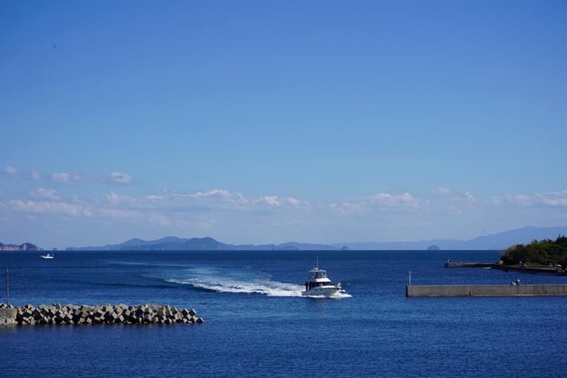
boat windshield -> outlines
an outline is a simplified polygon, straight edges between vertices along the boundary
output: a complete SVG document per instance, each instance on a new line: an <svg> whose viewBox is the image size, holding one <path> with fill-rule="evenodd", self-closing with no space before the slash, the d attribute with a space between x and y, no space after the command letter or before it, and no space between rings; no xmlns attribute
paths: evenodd
<svg viewBox="0 0 567 378"><path fill-rule="evenodd" d="M326 276L326 271L324 270L315 270L311 272L311 277L316 278L325 278Z"/></svg>

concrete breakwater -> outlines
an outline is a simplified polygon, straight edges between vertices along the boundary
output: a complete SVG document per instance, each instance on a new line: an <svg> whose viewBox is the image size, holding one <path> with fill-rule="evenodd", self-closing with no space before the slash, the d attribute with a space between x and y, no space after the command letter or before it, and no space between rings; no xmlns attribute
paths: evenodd
<svg viewBox="0 0 567 378"><path fill-rule="evenodd" d="M447 261L444 265L445 268L479 268L492 267L495 265L492 263L470 262L454 261L453 261Z"/></svg>
<svg viewBox="0 0 567 378"><path fill-rule="evenodd" d="M0 324L35 325L52 325L127 324L170 324L183 323L188 324L203 323L203 319L197 316L195 309L180 309L166 305L145 304L129 306L123 304L113 305L108 304L91 306L85 305L64 305L58 304L33 306L29 304L19 307L0 305Z"/></svg>
<svg viewBox="0 0 567 378"><path fill-rule="evenodd" d="M562 268L554 267L534 267L518 266L514 266L500 265L496 264L491 267L494 269L500 270L508 272L514 272L530 274L548 275L567 276L567 270L563 270Z"/></svg>
<svg viewBox="0 0 567 378"><path fill-rule="evenodd" d="M520 285L406 285L406 297L462 297L469 296L474 297L503 296L567 296L567 285L561 284L535 285Z"/></svg>

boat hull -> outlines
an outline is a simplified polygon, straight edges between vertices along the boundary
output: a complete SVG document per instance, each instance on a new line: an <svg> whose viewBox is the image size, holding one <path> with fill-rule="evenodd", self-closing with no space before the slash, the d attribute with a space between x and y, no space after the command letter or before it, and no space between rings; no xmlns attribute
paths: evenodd
<svg viewBox="0 0 567 378"><path fill-rule="evenodd" d="M321 297L319 296L328 297L337 296L343 292L341 288L336 286L321 286L319 287L315 287L305 291L302 291L302 295L304 296L308 296Z"/></svg>

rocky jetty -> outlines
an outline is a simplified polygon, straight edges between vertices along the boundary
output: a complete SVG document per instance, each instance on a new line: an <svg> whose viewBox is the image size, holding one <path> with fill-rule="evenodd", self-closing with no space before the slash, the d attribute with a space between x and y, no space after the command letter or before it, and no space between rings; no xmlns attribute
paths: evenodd
<svg viewBox="0 0 567 378"><path fill-rule="evenodd" d="M197 316L195 309L180 309L167 305L144 304L131 306L122 304L114 305L109 304L92 306L84 305L64 305L58 304L33 306L29 304L19 307L0 305L1 309L16 309L10 312L15 319L4 319L6 324L13 323L20 325L69 325L112 324L136 324L140 325L155 324L186 324L203 323L203 319Z"/></svg>

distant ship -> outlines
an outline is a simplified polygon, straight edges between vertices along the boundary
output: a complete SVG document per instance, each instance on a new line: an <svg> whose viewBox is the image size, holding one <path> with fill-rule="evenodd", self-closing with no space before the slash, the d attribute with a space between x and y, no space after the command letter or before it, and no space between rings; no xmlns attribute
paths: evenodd
<svg viewBox="0 0 567 378"><path fill-rule="evenodd" d="M55 256L49 253L48 253L44 255L41 255L41 258L46 259L53 259L54 257Z"/></svg>

